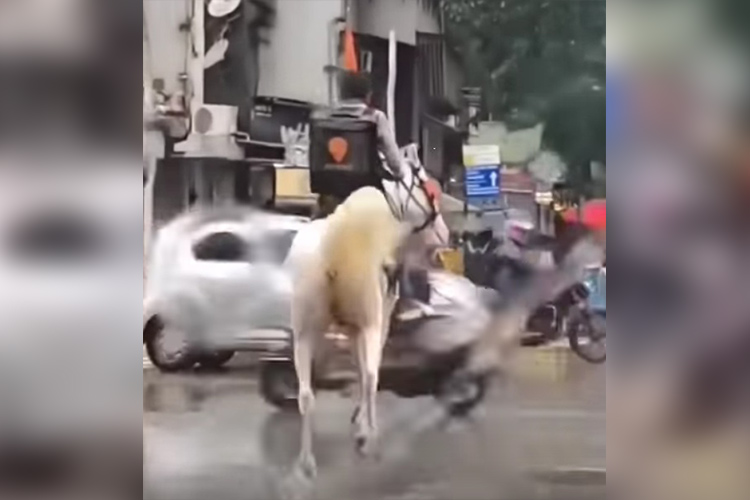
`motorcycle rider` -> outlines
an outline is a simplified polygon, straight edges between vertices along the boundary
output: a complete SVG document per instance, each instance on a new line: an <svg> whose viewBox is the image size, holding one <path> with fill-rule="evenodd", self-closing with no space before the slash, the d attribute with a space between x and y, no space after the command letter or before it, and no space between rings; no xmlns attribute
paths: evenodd
<svg viewBox="0 0 750 500"><path fill-rule="evenodd" d="M386 114L372 105L372 84L368 75L363 73L348 71L341 74L339 81L339 102L332 111L335 115L370 121L376 125L378 148L379 152L383 155L390 174L397 179L403 178L404 160ZM343 200L331 195L325 195L320 197L318 204L316 218L321 218L329 216Z"/></svg>
<svg viewBox="0 0 750 500"><path fill-rule="evenodd" d="M356 72L344 72L339 80L340 90L340 101L335 110L335 114L354 117L359 119L371 121L376 124L378 143L378 148L385 158L386 164L394 177L399 178L403 177L404 161L388 118L384 112L374 107L372 103L373 92L370 78L367 74Z"/></svg>
<svg viewBox="0 0 750 500"><path fill-rule="evenodd" d="M342 74L339 81L339 89L340 100L333 112L338 116L346 116L373 122L376 126L379 152L383 155L390 174L397 179L402 179L406 166L394 133L386 114L372 105L373 91L370 77L364 73L348 71ZM427 277L427 270L430 266L425 264L425 257L416 245L407 245L402 254L403 260L398 273L401 297L399 318L403 320L429 315L434 311L429 305L429 287ZM320 215L326 215L332 212L341 200L326 198L320 200Z"/></svg>

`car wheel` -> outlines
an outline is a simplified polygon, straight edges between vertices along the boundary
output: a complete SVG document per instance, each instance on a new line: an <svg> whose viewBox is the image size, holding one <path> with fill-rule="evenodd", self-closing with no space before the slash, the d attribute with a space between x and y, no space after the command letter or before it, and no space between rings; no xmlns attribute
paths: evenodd
<svg viewBox="0 0 750 500"><path fill-rule="evenodd" d="M198 363L202 369L217 370L221 369L235 357L235 351L217 351L214 352L202 354L198 357Z"/></svg>
<svg viewBox="0 0 750 500"><path fill-rule="evenodd" d="M190 369L195 363L196 359L194 354L188 346L185 335L177 329L171 327L157 317L153 317L147 324L144 334L144 341L149 359L156 368L165 373L174 373Z"/></svg>

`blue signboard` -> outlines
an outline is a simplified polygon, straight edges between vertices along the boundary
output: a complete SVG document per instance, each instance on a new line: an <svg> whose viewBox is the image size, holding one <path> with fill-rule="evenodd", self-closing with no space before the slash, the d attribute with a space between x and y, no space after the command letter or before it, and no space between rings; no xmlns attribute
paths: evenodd
<svg viewBox="0 0 750 500"><path fill-rule="evenodd" d="M470 203L478 201L495 201L499 198L501 191L501 184L500 167L497 165L487 165L467 168L465 181L466 191L466 195Z"/></svg>

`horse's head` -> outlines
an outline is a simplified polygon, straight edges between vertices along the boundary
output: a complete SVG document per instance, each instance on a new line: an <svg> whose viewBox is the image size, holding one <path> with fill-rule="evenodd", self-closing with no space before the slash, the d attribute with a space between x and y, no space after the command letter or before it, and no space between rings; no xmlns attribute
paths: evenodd
<svg viewBox="0 0 750 500"><path fill-rule="evenodd" d="M442 193L439 183L430 178L418 157L418 153L415 144L405 148L405 165L403 178L397 181L385 181L384 185L387 197L396 215L409 229L412 235L421 237L425 245L439 247L448 246L450 237L449 229L440 211L440 205Z"/></svg>

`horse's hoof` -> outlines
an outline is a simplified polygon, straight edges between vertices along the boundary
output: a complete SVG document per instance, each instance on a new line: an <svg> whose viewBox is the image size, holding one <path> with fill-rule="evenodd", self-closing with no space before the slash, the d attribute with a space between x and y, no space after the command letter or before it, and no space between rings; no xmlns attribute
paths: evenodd
<svg viewBox="0 0 750 500"><path fill-rule="evenodd" d="M363 436L357 436L355 439L356 450L359 456L363 458L377 458L376 442L377 440L371 437Z"/></svg>
<svg viewBox="0 0 750 500"><path fill-rule="evenodd" d="M485 399L487 392L490 378L490 374L486 373L473 373L465 372L456 375L445 382L439 391L438 398L444 405L450 417L460 419L467 418L476 407Z"/></svg>
<svg viewBox="0 0 750 500"><path fill-rule="evenodd" d="M363 454L363 449L364 451L366 447L367 439L364 437L360 436L355 438L355 447L358 453L361 455Z"/></svg>
<svg viewBox="0 0 750 500"><path fill-rule="evenodd" d="M290 474L285 477L279 486L278 495L282 500L308 500L312 498L312 493L314 485L314 479L317 473L314 459L308 463L303 463L307 461L300 459L295 465Z"/></svg>
<svg viewBox="0 0 750 500"><path fill-rule="evenodd" d="M315 458L311 456L300 457L297 463L296 468L299 473L304 479L309 480L314 480L317 476L317 464Z"/></svg>

